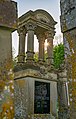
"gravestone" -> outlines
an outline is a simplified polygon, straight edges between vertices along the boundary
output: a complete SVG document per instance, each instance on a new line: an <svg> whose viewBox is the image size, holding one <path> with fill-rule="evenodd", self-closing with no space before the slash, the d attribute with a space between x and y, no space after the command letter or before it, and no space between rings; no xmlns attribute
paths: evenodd
<svg viewBox="0 0 76 119"><path fill-rule="evenodd" d="M16 30L17 28L17 3L13 1L9 0L0 0L0 63L4 62L8 59L11 59L12 57L12 32Z"/></svg>

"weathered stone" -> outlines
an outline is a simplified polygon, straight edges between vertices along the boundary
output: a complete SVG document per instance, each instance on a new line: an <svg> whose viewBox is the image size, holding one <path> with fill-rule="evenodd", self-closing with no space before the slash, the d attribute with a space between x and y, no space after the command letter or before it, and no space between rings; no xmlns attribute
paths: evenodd
<svg viewBox="0 0 76 119"><path fill-rule="evenodd" d="M0 26L10 28L8 29L13 30L17 29L17 3L13 1L9 1L9 0L8 1L4 0L0 0Z"/></svg>
<svg viewBox="0 0 76 119"><path fill-rule="evenodd" d="M62 0L60 1L61 13L61 18L60 16L61 20L61 30L63 34L63 39L65 51L66 65L67 70L67 74L68 82L69 82L68 84L69 94L71 94L69 93L73 94L72 98L69 96L70 109L69 116L70 114L70 119L75 119L76 117L76 112L75 114L76 110L75 107L76 107L75 103L76 103L74 99L75 98L76 100L76 96L74 92L74 95L72 91L73 90L75 90L76 85L76 84L71 82L74 82L74 78L73 77L74 73L72 73L72 67L74 70L74 65L72 64L75 63L76 56L74 53L76 53L76 0L66 0L68 1L64 0ZM75 57L72 61L71 61L71 57ZM69 61L74 62L72 63L70 63L69 65ZM67 116L66 119L68 118Z"/></svg>
<svg viewBox="0 0 76 119"><path fill-rule="evenodd" d="M51 81L38 78L36 78L29 76L31 77L27 76L26 76L22 78L19 77L19 79L15 79L15 118L20 118L20 119L25 117L26 118L30 116L30 119L32 119L32 116L30 115L36 116L36 118L41 117L41 118L42 119L43 117L47 117L45 118L48 119L50 115L50 118L55 118L57 115L56 104L57 106L57 87L56 89L57 85L56 87L57 83L55 82L53 82L50 80ZM34 114L34 101L35 91L34 93L35 89L34 91L35 85L35 81L46 82L46 83L50 83L50 114L42 114L44 115L40 116L40 114ZM52 116L54 115L55 117ZM35 117L33 118L35 119Z"/></svg>
<svg viewBox="0 0 76 119"><path fill-rule="evenodd" d="M0 0L0 63L5 62L8 60L11 60L12 58L12 34L11 33L15 30L17 29L17 6L16 2L12 1Z"/></svg>

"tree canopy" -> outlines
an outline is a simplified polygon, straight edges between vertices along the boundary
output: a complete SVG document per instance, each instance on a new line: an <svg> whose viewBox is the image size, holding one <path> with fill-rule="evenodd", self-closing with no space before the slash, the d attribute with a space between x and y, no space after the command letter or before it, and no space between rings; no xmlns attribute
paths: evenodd
<svg viewBox="0 0 76 119"><path fill-rule="evenodd" d="M62 63L63 63L64 57L64 45L62 44L58 44L58 45L54 47L53 51L54 63L55 68L59 68Z"/></svg>

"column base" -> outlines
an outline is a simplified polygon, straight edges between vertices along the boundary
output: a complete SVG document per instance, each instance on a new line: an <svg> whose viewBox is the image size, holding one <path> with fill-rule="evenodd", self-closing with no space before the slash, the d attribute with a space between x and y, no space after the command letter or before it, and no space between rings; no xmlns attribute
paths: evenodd
<svg viewBox="0 0 76 119"><path fill-rule="evenodd" d="M38 61L41 65L42 64L45 62L43 59L39 59Z"/></svg>
<svg viewBox="0 0 76 119"><path fill-rule="evenodd" d="M31 51L27 51L26 53L27 55L26 62L30 62L28 63L34 62L34 55L35 53Z"/></svg>
<svg viewBox="0 0 76 119"><path fill-rule="evenodd" d="M18 55L18 63L24 63L25 61L25 55Z"/></svg>
<svg viewBox="0 0 76 119"><path fill-rule="evenodd" d="M70 119L70 117L69 112L67 107L66 109L65 105L63 108L62 106L58 113L58 119ZM73 118L72 117L72 119L73 119Z"/></svg>
<svg viewBox="0 0 76 119"><path fill-rule="evenodd" d="M26 59L26 63L31 64L33 64L35 62L34 59Z"/></svg>
<svg viewBox="0 0 76 119"><path fill-rule="evenodd" d="M48 65L53 65L53 57L47 57L46 60Z"/></svg>

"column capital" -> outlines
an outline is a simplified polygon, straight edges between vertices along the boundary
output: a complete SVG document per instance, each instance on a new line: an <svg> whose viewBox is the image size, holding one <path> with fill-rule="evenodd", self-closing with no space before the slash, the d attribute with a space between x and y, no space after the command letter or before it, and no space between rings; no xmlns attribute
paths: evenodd
<svg viewBox="0 0 76 119"><path fill-rule="evenodd" d="M20 27L20 29L19 27L17 31L19 35L21 34L26 35L26 31L24 27Z"/></svg>
<svg viewBox="0 0 76 119"><path fill-rule="evenodd" d="M25 25L25 26L28 32L30 30L34 31L35 30L37 26L33 23L29 23Z"/></svg>
<svg viewBox="0 0 76 119"><path fill-rule="evenodd" d="M45 40L46 38L44 33L41 33L37 34L38 43L41 39L41 41L45 42Z"/></svg>
<svg viewBox="0 0 76 119"><path fill-rule="evenodd" d="M53 39L54 37L54 32L52 31L48 31L45 33L47 40L48 38Z"/></svg>

